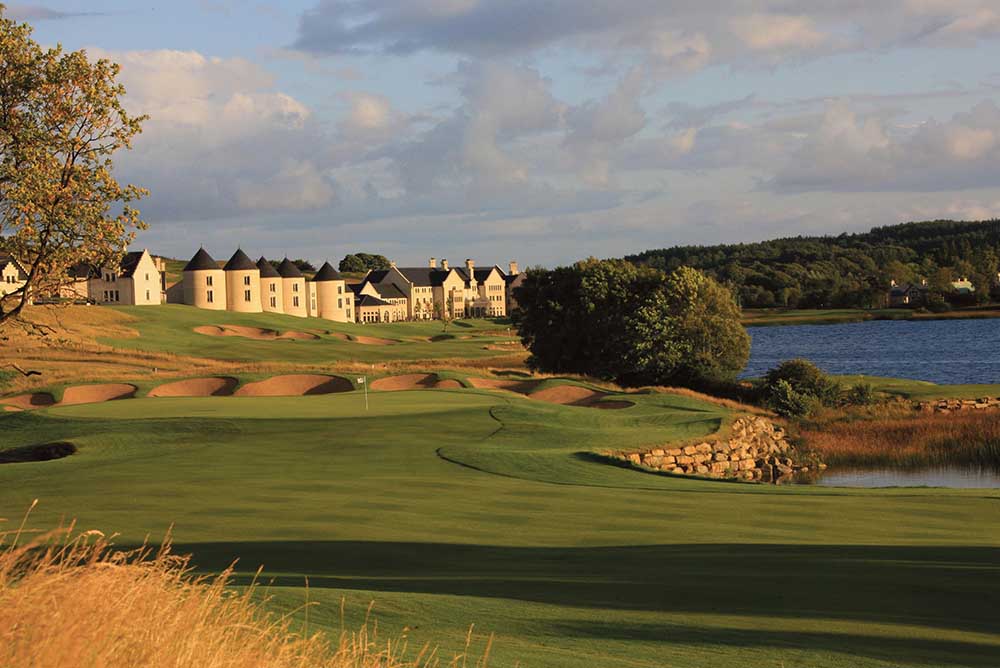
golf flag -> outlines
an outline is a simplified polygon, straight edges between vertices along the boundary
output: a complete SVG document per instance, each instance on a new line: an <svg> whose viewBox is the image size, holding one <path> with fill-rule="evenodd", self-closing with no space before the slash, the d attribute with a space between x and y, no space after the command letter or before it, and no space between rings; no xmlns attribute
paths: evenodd
<svg viewBox="0 0 1000 668"><path fill-rule="evenodd" d="M360 377L358 378L357 379L357 383L360 384L365 384L365 379L364 377Z"/></svg>

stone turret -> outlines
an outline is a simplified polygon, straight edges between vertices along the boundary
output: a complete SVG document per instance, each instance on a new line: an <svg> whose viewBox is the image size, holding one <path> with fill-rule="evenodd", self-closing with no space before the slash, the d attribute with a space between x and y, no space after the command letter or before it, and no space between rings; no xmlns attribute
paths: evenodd
<svg viewBox="0 0 1000 668"><path fill-rule="evenodd" d="M282 278L275 268L263 255L256 263L260 273L261 306L264 312L284 313L283 287Z"/></svg>
<svg viewBox="0 0 1000 668"><path fill-rule="evenodd" d="M262 312L260 289L261 285L260 269L241 249L237 250L224 267L227 290L227 309L236 312Z"/></svg>
<svg viewBox="0 0 1000 668"><path fill-rule="evenodd" d="M339 322L350 322L354 320L350 317L353 310L353 294L347 290L346 283L338 272L329 262L325 262L313 278L316 291L318 317Z"/></svg>
<svg viewBox="0 0 1000 668"><path fill-rule="evenodd" d="M225 310L227 306L226 274L204 248L200 248L183 269L183 303L200 308L214 310Z"/></svg>
<svg viewBox="0 0 1000 668"><path fill-rule="evenodd" d="M308 296L305 278L301 271L287 256L276 269L281 277L282 287L283 309L285 314L301 317L308 317L307 304Z"/></svg>

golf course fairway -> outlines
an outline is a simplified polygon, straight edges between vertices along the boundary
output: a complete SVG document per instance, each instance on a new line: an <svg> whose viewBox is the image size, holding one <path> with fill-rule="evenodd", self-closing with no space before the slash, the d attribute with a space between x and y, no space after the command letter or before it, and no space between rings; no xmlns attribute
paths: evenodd
<svg viewBox="0 0 1000 668"><path fill-rule="evenodd" d="M40 530L74 518L80 528L116 532L119 546L160 540L171 527L176 552L192 553L198 569L217 572L238 558L238 582L248 582L260 564L275 609L294 611L310 600L309 630L359 624L372 600L380 632L406 635L412 648L431 642L448 658L461 649L473 623L473 655L494 635L490 666L577 668L593 666L766 668L999 666L1000 651L1000 490L899 489L877 490L769 486L692 480L643 473L600 463L589 453L699 438L724 427L734 415L717 405L674 394L638 394L632 407L614 411L549 404L498 391L462 389L371 392L368 412L360 391L305 397L143 398L0 415L0 448L68 441L79 451L60 460L0 465L0 516L15 527L34 499L39 501L27 524Z"/></svg>

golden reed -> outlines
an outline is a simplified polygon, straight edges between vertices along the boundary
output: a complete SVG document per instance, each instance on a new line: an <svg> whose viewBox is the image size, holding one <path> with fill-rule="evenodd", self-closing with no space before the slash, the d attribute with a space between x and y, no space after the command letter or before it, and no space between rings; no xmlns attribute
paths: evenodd
<svg viewBox="0 0 1000 668"><path fill-rule="evenodd" d="M171 554L169 544L156 548L148 546L129 551L116 550L105 535L96 531L77 532L71 527L29 537L23 523L17 531L0 532L0 666L7 668L289 668L430 668L444 666L485 668L492 638L487 642L483 658L474 661L467 658L473 635L470 629L465 652L448 661L440 660L437 651L426 645L409 658L405 640L380 640L375 623L353 632L344 631L332 641L325 633L295 633L289 615L279 616L266 610L257 585L237 591L229 587L230 570L209 578L193 575L188 557Z"/></svg>

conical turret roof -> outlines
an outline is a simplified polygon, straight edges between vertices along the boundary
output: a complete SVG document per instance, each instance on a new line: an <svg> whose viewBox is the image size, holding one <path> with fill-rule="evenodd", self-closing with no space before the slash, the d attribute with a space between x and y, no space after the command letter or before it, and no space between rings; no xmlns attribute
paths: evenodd
<svg viewBox="0 0 1000 668"><path fill-rule="evenodd" d="M301 271L289 258L285 257L278 267L277 270L281 277L286 278L302 278L303 276Z"/></svg>
<svg viewBox="0 0 1000 668"><path fill-rule="evenodd" d="M238 271L257 270L257 265L240 249L237 250L223 268L226 271Z"/></svg>
<svg viewBox="0 0 1000 668"><path fill-rule="evenodd" d="M340 275L329 262L325 262L313 278L313 282L321 282L342 280Z"/></svg>
<svg viewBox="0 0 1000 668"><path fill-rule="evenodd" d="M263 255L257 262L256 265L260 272L261 278L280 278L280 275L274 267Z"/></svg>
<svg viewBox="0 0 1000 668"><path fill-rule="evenodd" d="M199 250L184 267L183 271L215 270L219 268L215 260L206 252L204 248L200 248Z"/></svg>

